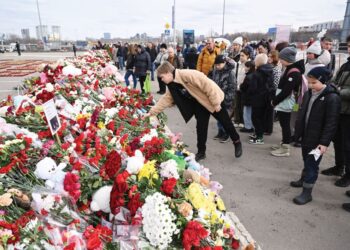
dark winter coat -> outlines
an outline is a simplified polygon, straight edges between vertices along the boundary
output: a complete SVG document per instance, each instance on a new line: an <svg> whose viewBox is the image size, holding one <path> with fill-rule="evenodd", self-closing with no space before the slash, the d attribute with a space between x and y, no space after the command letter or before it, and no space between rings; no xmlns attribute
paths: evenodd
<svg viewBox="0 0 350 250"><path fill-rule="evenodd" d="M268 64L264 64L257 68L257 70L252 74L252 78L250 83L250 87L247 93L247 94L251 96L251 105L252 107L261 108L265 107L268 105L269 95L267 82L269 78L272 78L272 73L273 69L272 65Z"/></svg>
<svg viewBox="0 0 350 250"><path fill-rule="evenodd" d="M251 82L253 78L253 72L248 72L250 73L247 73L242 84L240 86L240 90L241 94L242 104L245 106L251 106L252 101L252 97L251 94L249 94L251 91Z"/></svg>
<svg viewBox="0 0 350 250"><path fill-rule="evenodd" d="M212 73L212 79L223 91L225 95L224 100L224 104L226 109L228 110L232 109L234 96L235 92L237 88L237 83L235 75L235 69L234 71L235 66L234 64L226 63L226 64L222 70L220 70L214 69Z"/></svg>
<svg viewBox="0 0 350 250"><path fill-rule="evenodd" d="M333 80L333 82L337 87L339 91L341 100L341 114L350 115L350 57L349 57L347 62L345 63L341 66Z"/></svg>
<svg viewBox="0 0 350 250"><path fill-rule="evenodd" d="M140 53L137 53L135 60L135 75L138 76L146 76L146 72L149 71L151 71L151 61L149 53L146 51L145 50L143 46Z"/></svg>
<svg viewBox="0 0 350 250"><path fill-rule="evenodd" d="M273 100L273 105L276 106L281 102L287 98L289 98L293 92L293 90L297 93L302 82L302 75L305 71L304 60L302 59L286 67L286 68L279 82L278 87L281 91ZM288 74L289 70L293 69L291 68L297 68L301 72L293 72Z"/></svg>
<svg viewBox="0 0 350 250"><path fill-rule="evenodd" d="M340 110L340 100L339 95L335 87L329 84L317 98L312 105L308 120L306 126L306 116L310 99L312 94L311 90L305 93L302 104L300 108L298 113L298 117L296 123L296 128L295 135L296 139L302 138L302 146L310 148L315 148L319 145L327 146L328 147L334 136L336 132Z"/></svg>
<svg viewBox="0 0 350 250"><path fill-rule="evenodd" d="M131 54L130 52L127 57L126 64L126 70L133 70L133 69L135 65L136 56Z"/></svg>
<svg viewBox="0 0 350 250"><path fill-rule="evenodd" d="M119 46L118 49L117 53L117 57L123 57L124 59L126 52L125 47L123 46Z"/></svg>
<svg viewBox="0 0 350 250"><path fill-rule="evenodd" d="M198 56L196 48L192 48L194 47L190 48L186 55L185 54L185 58L186 66L190 69L196 69L197 62L198 60Z"/></svg>
<svg viewBox="0 0 350 250"><path fill-rule="evenodd" d="M156 60L157 54L158 54L156 49L155 49L153 46L151 50L148 46L146 49L146 51L150 54L151 62L154 62L155 58Z"/></svg>

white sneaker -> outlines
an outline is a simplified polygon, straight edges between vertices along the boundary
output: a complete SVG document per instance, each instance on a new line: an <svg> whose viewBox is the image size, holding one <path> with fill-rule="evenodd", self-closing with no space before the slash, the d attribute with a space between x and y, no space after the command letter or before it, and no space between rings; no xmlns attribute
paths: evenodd
<svg viewBox="0 0 350 250"><path fill-rule="evenodd" d="M237 128L239 127L239 124L235 123L234 122L234 127Z"/></svg>
<svg viewBox="0 0 350 250"><path fill-rule="evenodd" d="M237 126L240 128L244 128L244 124L242 123L241 123Z"/></svg>

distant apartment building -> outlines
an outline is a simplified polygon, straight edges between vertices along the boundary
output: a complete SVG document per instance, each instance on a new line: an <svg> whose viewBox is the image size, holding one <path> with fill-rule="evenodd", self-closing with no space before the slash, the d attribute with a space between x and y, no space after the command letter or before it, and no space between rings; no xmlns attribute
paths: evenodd
<svg viewBox="0 0 350 250"><path fill-rule="evenodd" d="M25 28L27 29L21 29L21 35L23 39L30 39L30 33L29 29Z"/></svg>
<svg viewBox="0 0 350 250"><path fill-rule="evenodd" d="M48 40L53 41L60 41L61 39L61 27L59 26L51 26L51 29L52 31L50 35L50 39Z"/></svg>
<svg viewBox="0 0 350 250"><path fill-rule="evenodd" d="M318 32L323 30L324 29L330 30L337 29L339 30L342 29L343 25L343 20L339 21L332 21L320 23L314 24L309 26L305 26L299 27L298 31L301 32Z"/></svg>
<svg viewBox="0 0 350 250"><path fill-rule="evenodd" d="M46 25L42 25L40 26L36 26L36 34L38 39L40 40L44 40L46 43L48 40L49 34L48 30L48 26Z"/></svg>

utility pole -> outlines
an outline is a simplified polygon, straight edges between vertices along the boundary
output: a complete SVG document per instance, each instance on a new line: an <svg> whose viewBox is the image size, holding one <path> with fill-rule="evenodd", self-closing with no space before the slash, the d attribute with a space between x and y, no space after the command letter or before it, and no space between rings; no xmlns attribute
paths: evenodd
<svg viewBox="0 0 350 250"><path fill-rule="evenodd" d="M225 17L225 0L223 2L223 13L222 28L222 38L224 35L224 31Z"/></svg>
<svg viewBox="0 0 350 250"><path fill-rule="evenodd" d="M346 39L349 34L350 36L350 0L348 0L347 3L344 19L343 24L343 29L342 29L340 42L346 42Z"/></svg>
<svg viewBox="0 0 350 250"><path fill-rule="evenodd" d="M174 0L173 6L172 9L172 21L173 33L173 37L174 47L176 47L176 35L175 20L175 12L176 0Z"/></svg>
<svg viewBox="0 0 350 250"><path fill-rule="evenodd" d="M38 0L36 0L37 6L38 15L39 19L39 27L40 39L43 43L45 49L45 42L43 41L42 26L40 12Z"/></svg>

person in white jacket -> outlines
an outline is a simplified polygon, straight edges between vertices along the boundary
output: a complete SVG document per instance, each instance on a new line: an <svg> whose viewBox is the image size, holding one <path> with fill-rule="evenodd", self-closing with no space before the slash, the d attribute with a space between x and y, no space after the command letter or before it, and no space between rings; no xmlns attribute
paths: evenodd
<svg viewBox="0 0 350 250"><path fill-rule="evenodd" d="M304 75L307 76L311 69L328 65L330 62L331 58L330 54L327 50L323 50L319 41L316 41L306 50L307 54L307 61L305 65L305 71Z"/></svg>

